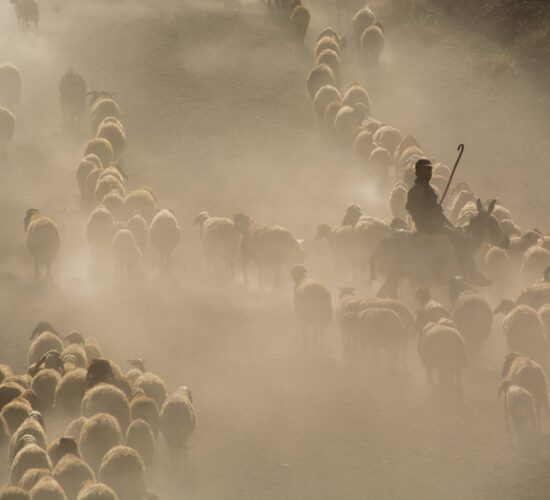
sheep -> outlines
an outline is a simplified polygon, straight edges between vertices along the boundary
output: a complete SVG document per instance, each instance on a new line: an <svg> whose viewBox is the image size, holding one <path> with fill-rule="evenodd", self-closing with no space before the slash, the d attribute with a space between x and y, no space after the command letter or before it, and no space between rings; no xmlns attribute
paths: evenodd
<svg viewBox="0 0 550 500"><path fill-rule="evenodd" d="M502 329L506 337L508 349L511 351L518 352L535 360L543 365L548 361L548 345L545 333L545 327L536 310L527 305L521 304L516 306L512 301L505 298L495 310L493 314L503 313L505 316L502 322Z"/></svg>
<svg viewBox="0 0 550 500"><path fill-rule="evenodd" d="M500 222L501 227L503 231L509 238L522 236L521 235L521 230L514 222L510 220L504 219L504 220Z"/></svg>
<svg viewBox="0 0 550 500"><path fill-rule="evenodd" d="M454 390L457 394L461 394L461 373L467 366L466 344L463 338L457 330L449 326L445 326L440 324L429 322L422 329L419 334L417 348L420 359L426 369L428 383L431 387L435 387L435 383L433 377L433 371L437 372L439 388L445 390Z"/></svg>
<svg viewBox="0 0 550 500"><path fill-rule="evenodd" d="M2 383L4 382L7 383L11 382L15 383L19 385L24 389L29 389L31 385L32 379L31 375L25 374L21 374L19 375L11 375L4 379Z"/></svg>
<svg viewBox="0 0 550 500"><path fill-rule="evenodd" d="M21 101L21 94L22 80L21 75L17 67L10 63L5 63L0 65L0 106L4 106L11 109Z"/></svg>
<svg viewBox="0 0 550 500"><path fill-rule="evenodd" d="M206 212L201 212L196 216L194 224L200 226L200 236L202 247L206 257L208 266L212 268L217 274L228 270L233 280L234 276L234 264L237 258L241 241L241 234L236 230L234 222L230 219L221 217L212 217Z"/></svg>
<svg viewBox="0 0 550 500"><path fill-rule="evenodd" d="M540 364L526 356L522 356L520 353L511 351L507 354L504 361L501 373L501 377L505 380L509 380L514 384L524 388L532 395L535 405L538 423L540 423L541 412L544 407L547 411L549 407L548 398L548 382L544 371Z"/></svg>
<svg viewBox="0 0 550 500"><path fill-rule="evenodd" d="M38 30L39 20L40 16L38 3L34 0L10 0L10 4L14 5L16 18L19 26L24 29L29 30L31 25L34 24L35 34Z"/></svg>
<svg viewBox="0 0 550 500"><path fill-rule="evenodd" d="M45 411L53 409L56 389L61 379L61 376L58 371L50 368L46 368L37 373L32 382L32 389L36 392L41 408Z"/></svg>
<svg viewBox="0 0 550 500"><path fill-rule="evenodd" d="M122 221L125 217L124 203L124 199L120 192L115 190L108 193L101 201L100 205L104 206L112 214L115 221Z"/></svg>
<svg viewBox="0 0 550 500"><path fill-rule="evenodd" d="M96 137L108 140L112 147L113 153L113 157L115 160L119 158L125 150L126 144L126 135L122 125L117 118L111 117L106 117L100 124L98 128Z"/></svg>
<svg viewBox="0 0 550 500"><path fill-rule="evenodd" d="M290 17L290 24L294 27L296 35L300 41L304 41L310 21L311 17L309 10L300 3L293 8Z"/></svg>
<svg viewBox="0 0 550 500"><path fill-rule="evenodd" d="M151 189L145 187L141 187L128 193L124 200L124 207L128 218L137 211L144 217L146 221L150 224L159 208L157 199Z"/></svg>
<svg viewBox="0 0 550 500"><path fill-rule="evenodd" d="M114 157L114 153L113 148L111 144L107 139L103 138L97 138L97 137L90 140L87 145L84 152L84 156L90 154L94 154L98 156L102 162L103 166L107 166L113 161Z"/></svg>
<svg viewBox="0 0 550 500"><path fill-rule="evenodd" d="M389 224L378 218L369 216L361 215L358 219L354 226L357 233L359 254L359 270L362 273L369 263L374 252L380 242L386 239L391 235L392 231Z"/></svg>
<svg viewBox="0 0 550 500"><path fill-rule="evenodd" d="M130 422L130 410L128 401L124 393L119 389L113 385L101 383L88 390L83 398L81 407L83 416L90 417L99 413L107 413L115 417L118 421L123 432L125 432Z"/></svg>
<svg viewBox="0 0 550 500"><path fill-rule="evenodd" d="M338 101L333 101L328 104L325 108L323 112L322 121L323 125L330 131L334 131L335 119L337 114L341 107L341 103Z"/></svg>
<svg viewBox="0 0 550 500"><path fill-rule="evenodd" d="M51 462L45 450L32 442L34 440L29 438L29 443L22 447L12 461L10 475L10 480L12 484L18 484L26 471L32 468L43 468L51 470L52 468Z"/></svg>
<svg viewBox="0 0 550 500"><path fill-rule="evenodd" d="M362 163L367 164L369 160L372 151L375 147L373 143L372 134L367 130L359 129L355 137L353 144L353 150L355 154L359 159Z"/></svg>
<svg viewBox="0 0 550 500"><path fill-rule="evenodd" d="M115 221L113 216L107 208L99 204L90 215L86 224L86 229L85 229L87 241L95 255L100 256L105 255L105 254L110 246L114 233L115 227Z"/></svg>
<svg viewBox="0 0 550 500"><path fill-rule="evenodd" d="M319 55L326 50L332 51L341 57L342 49L341 44L334 38L330 36L323 36L316 42L314 54L316 59L318 59Z"/></svg>
<svg viewBox="0 0 550 500"><path fill-rule="evenodd" d="M126 435L126 445L132 448L138 452L146 466L152 462L156 451L155 437L149 424L145 420L137 419L138 420L133 420L128 428Z"/></svg>
<svg viewBox="0 0 550 500"><path fill-rule="evenodd" d="M81 430L79 440L79 446L83 457L93 470L98 472L103 458L107 452L116 446L123 444L124 440L120 425L115 417L106 413L98 413L87 420L84 424Z"/></svg>
<svg viewBox="0 0 550 500"><path fill-rule="evenodd" d="M343 49L346 45L346 41L345 37L340 37L332 26L328 26L321 31L317 38L317 42L327 37L333 40Z"/></svg>
<svg viewBox="0 0 550 500"><path fill-rule="evenodd" d="M81 458L81 454L76 439L70 436L62 436L53 441L47 448L47 452L49 456L53 466L55 467L60 460L66 455L71 454L77 457L77 458Z"/></svg>
<svg viewBox="0 0 550 500"><path fill-rule="evenodd" d="M366 67L378 67L380 63L380 58L385 42L384 32L378 26L371 26L364 30L360 39L360 51L362 60Z"/></svg>
<svg viewBox="0 0 550 500"><path fill-rule="evenodd" d="M334 126L336 133L336 135L343 144L352 146L359 127L366 116L367 111L363 104L358 103L353 107L342 105L335 118Z"/></svg>
<svg viewBox="0 0 550 500"><path fill-rule="evenodd" d="M342 104L348 106L353 107L357 104L361 104L365 106L369 114L370 113L371 105L370 99L368 94L364 88L360 84L356 83L352 83L347 89L343 95L342 100Z"/></svg>
<svg viewBox="0 0 550 500"><path fill-rule="evenodd" d="M140 211L135 211L131 217L127 221L126 225L134 237L137 246L142 253L146 250L149 239L149 226L147 222L143 216L138 212Z"/></svg>
<svg viewBox="0 0 550 500"><path fill-rule="evenodd" d="M320 224L317 228L316 240L326 239L333 256L336 271L340 273L344 264L351 266L354 270L357 263L357 234L352 226L345 225L339 226L330 226L326 224Z"/></svg>
<svg viewBox="0 0 550 500"><path fill-rule="evenodd" d="M266 226L258 224L243 213L234 214L233 221L236 228L242 235L241 246L241 252L244 282L248 285L247 265L251 261L257 265L260 288L263 289L265 272L271 270L274 276L274 287L279 288L281 268L285 262L291 265L301 263L305 258L300 244L289 230L281 226Z"/></svg>
<svg viewBox="0 0 550 500"><path fill-rule="evenodd" d="M306 89L311 99L313 100L318 91L325 85L336 86L336 78L331 68L325 64L315 65L306 78Z"/></svg>
<svg viewBox="0 0 550 500"><path fill-rule="evenodd" d="M543 274L545 268L550 267L550 252L541 246L537 245L533 245L525 252L522 259L521 268L522 282L526 285L531 284Z"/></svg>
<svg viewBox="0 0 550 500"><path fill-rule="evenodd" d="M44 331L37 336L32 342L27 357L27 366L37 362L46 354L50 351L55 351L62 352L64 348L62 341L59 336L49 331Z"/></svg>
<svg viewBox="0 0 550 500"><path fill-rule="evenodd" d="M7 486L0 491L0 500L31 500L30 494L22 488L15 486Z"/></svg>
<svg viewBox="0 0 550 500"><path fill-rule="evenodd" d="M125 188L124 183L120 181L118 177L113 175L104 175L105 171L100 173L100 174L97 180L94 192L95 202L100 204L106 195L113 191L118 192L121 196L125 196Z"/></svg>
<svg viewBox="0 0 550 500"><path fill-rule="evenodd" d="M97 168L100 173L103 168L101 161L97 155L91 155L86 156L81 160L76 169L76 177L78 186L81 193L82 198L85 199L86 195L86 181L88 176L93 170ZM95 162L95 157L99 163L99 164Z"/></svg>
<svg viewBox="0 0 550 500"><path fill-rule="evenodd" d="M14 134L16 122L15 116L7 109L0 107L0 160L7 160L7 148L8 144L11 140Z"/></svg>
<svg viewBox="0 0 550 500"><path fill-rule="evenodd" d="M116 494L112 489L105 485L101 483L89 483L85 485L79 492L76 500L120 500Z"/></svg>
<svg viewBox="0 0 550 500"><path fill-rule="evenodd" d="M462 335L470 352L477 352L489 336L492 327L493 319L492 311L486 300L474 291L465 289L459 292L456 297L450 297L453 304L451 311L451 318L456 323L458 330Z"/></svg>
<svg viewBox="0 0 550 500"><path fill-rule="evenodd" d="M158 437L159 427L159 407L154 399L148 396L146 396L144 390L138 390L136 395L132 400L130 404L130 412L132 421L139 419L146 421L149 425L155 437Z"/></svg>
<svg viewBox="0 0 550 500"><path fill-rule="evenodd" d="M18 398L23 394L24 390L20 385L12 382L5 382L0 385L0 410L3 410L4 407L12 401Z"/></svg>
<svg viewBox="0 0 550 500"><path fill-rule="evenodd" d="M133 386L140 375L146 372L145 364L145 360L137 358L127 360L130 366L124 375L124 376L130 383ZM135 389L132 394L133 398L135 395Z"/></svg>
<svg viewBox="0 0 550 500"><path fill-rule="evenodd" d="M30 491L32 500L67 500L67 497L63 489L56 480L51 477L44 477L38 481L35 486L34 485Z"/></svg>
<svg viewBox="0 0 550 500"><path fill-rule="evenodd" d="M320 87L318 91L314 94L313 101L314 108L318 117L321 119L324 115L327 109L333 102L338 102L340 110L341 95L337 88L332 84L327 84Z"/></svg>
<svg viewBox="0 0 550 500"><path fill-rule="evenodd" d="M71 68L62 76L59 85L59 92L61 108L65 119L68 125L74 125L79 126L83 114L86 107L86 101L87 85L83 77Z"/></svg>
<svg viewBox="0 0 550 500"><path fill-rule="evenodd" d="M290 272L295 283L294 302L294 311L297 318L300 323L302 331L302 345L307 347L309 340L309 332L311 331L314 347L321 348L324 340L324 330L331 321L333 313L330 293L325 286L313 280L306 278L307 274L306 268L302 265L295 265Z"/></svg>
<svg viewBox="0 0 550 500"><path fill-rule="evenodd" d="M80 416L71 421L64 433L65 436L71 437L77 441L79 440L82 428L87 421L87 417Z"/></svg>
<svg viewBox="0 0 550 500"><path fill-rule="evenodd" d="M138 453L132 448L124 446L117 446L109 451L104 458L101 464L99 475L100 480L115 491L120 500L136 500L142 498L146 491L145 482L145 468L142 460Z"/></svg>
<svg viewBox="0 0 550 500"><path fill-rule="evenodd" d="M155 400L159 408L161 408L167 397L167 389L165 384L159 376L150 372L145 372L138 377L134 384L135 389L142 389L146 396L150 397Z"/></svg>
<svg viewBox="0 0 550 500"><path fill-rule="evenodd" d="M378 365L379 361L379 356L380 350L384 350L388 352L390 367L396 367L400 356L403 360L405 359L406 347L408 339L403 322L397 313L387 307L369 307L357 314L357 318L355 324L355 330L362 356L364 355L365 347L369 346Z"/></svg>
<svg viewBox="0 0 550 500"><path fill-rule="evenodd" d="M407 195L408 191L404 184L399 182L394 185L389 197L389 202L391 211L394 218L400 218L403 220L407 220L408 214L406 208Z"/></svg>
<svg viewBox="0 0 550 500"><path fill-rule="evenodd" d="M13 459L24 443L23 437L27 435L32 436L36 445L44 449L46 448L46 436L44 428L44 424L40 412L32 411L12 435L10 439L8 454L10 461L13 461Z"/></svg>
<svg viewBox="0 0 550 500"><path fill-rule="evenodd" d="M83 194L83 198L86 202L90 203L94 200L97 181L103 169L102 167L95 166L89 173L86 178L85 185L85 189Z"/></svg>
<svg viewBox="0 0 550 500"><path fill-rule="evenodd" d="M79 490L86 481L95 481L95 475L91 468L81 459L71 454L67 454L57 464L53 470L53 477L63 489L69 500L74 500L77 496Z"/></svg>
<svg viewBox="0 0 550 500"><path fill-rule="evenodd" d="M168 274L170 273L173 252L181 239L181 231L177 220L174 213L168 209L161 209L152 219L149 231L151 245L156 248L159 253L160 261L160 267L161 273Z"/></svg>
<svg viewBox="0 0 550 500"><path fill-rule="evenodd" d="M85 350L82 346L76 343L71 343L66 347L61 354L62 359L65 361L65 358L69 356L75 359L77 369L78 368L85 368L88 366L88 362Z"/></svg>
<svg viewBox="0 0 550 500"><path fill-rule="evenodd" d="M337 82L340 78L340 70L341 62L340 57L337 52L331 49L324 49L317 57L316 64L326 64L330 67L333 73Z"/></svg>
<svg viewBox="0 0 550 500"><path fill-rule="evenodd" d="M366 29L372 25L376 18L372 10L367 6L363 7L363 8L356 12L352 19L352 29L353 33L357 40L359 40L361 36Z"/></svg>
<svg viewBox="0 0 550 500"><path fill-rule="evenodd" d="M106 118L111 117L121 120L121 112L117 103L113 100L112 95L104 91L93 91L88 93L91 97L90 104L91 108L90 112L91 118L91 128L94 134L96 133L100 125Z"/></svg>
<svg viewBox="0 0 550 500"><path fill-rule="evenodd" d="M190 397L190 393L187 387L180 387L177 391L168 397L161 409L160 416L160 429L169 449L172 462L177 466L179 465L181 453L186 451L187 447L187 441L194 431L197 421L195 413Z"/></svg>
<svg viewBox="0 0 550 500"><path fill-rule="evenodd" d="M483 261L483 267L484 273L490 281L492 281L496 286L497 290L501 291L506 288L510 276L510 264L507 252L503 249L496 246L491 246L485 255Z"/></svg>
<svg viewBox="0 0 550 500"><path fill-rule="evenodd" d="M4 406L0 412L0 419L6 423L10 434L13 434L25 420L32 409L31 405L26 401L20 398L16 398Z"/></svg>
<svg viewBox="0 0 550 500"><path fill-rule="evenodd" d="M41 480L44 477L51 477L51 472L49 469L41 468L33 468L27 470L23 475L21 479L17 485L27 491L31 490L37 482Z"/></svg>
<svg viewBox="0 0 550 500"><path fill-rule="evenodd" d="M40 275L40 270L41 266L45 267L49 278L51 275L51 267L52 261L56 258L60 244L60 239L58 230L56 224L50 219L41 215L37 209L32 208L27 210L24 220L24 225L26 236L26 245L29 252L34 257L35 269L35 275L38 279Z"/></svg>
<svg viewBox="0 0 550 500"><path fill-rule="evenodd" d="M388 151L390 155L390 163L393 163L393 156L397 148L401 143L403 139L402 132L398 129L388 125L386 125L381 127L374 133L373 138L374 142L381 145L384 149Z"/></svg>
<svg viewBox="0 0 550 500"><path fill-rule="evenodd" d="M54 407L57 411L61 411L69 415L76 415L80 409L82 399L83 399L86 389L86 370L81 368L77 368L66 373L62 378L56 388L55 392Z"/></svg>
<svg viewBox="0 0 550 500"><path fill-rule="evenodd" d="M372 151L368 160L368 167L369 171L379 185L384 186L387 184L389 176L389 170L392 165L392 161L390 152L381 146L377 146Z"/></svg>
<svg viewBox="0 0 550 500"><path fill-rule="evenodd" d="M111 247L115 264L115 269L120 278L127 279L136 276L140 268L142 255L141 252L137 246L132 233L127 229L119 229L113 237Z"/></svg>

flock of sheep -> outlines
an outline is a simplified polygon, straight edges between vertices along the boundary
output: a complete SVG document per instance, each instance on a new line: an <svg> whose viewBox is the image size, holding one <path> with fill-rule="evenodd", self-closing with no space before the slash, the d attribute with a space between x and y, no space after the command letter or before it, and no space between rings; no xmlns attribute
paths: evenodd
<svg viewBox="0 0 550 500"><path fill-rule="evenodd" d="M506 237L507 245L484 247L483 270L499 290L501 302L493 311L486 296L476 291L461 277L451 279L448 296L438 302L427 287L418 286L410 303L394 298L358 298L354 287L341 287L336 305L328 287L309 277L301 242L287 227L259 223L243 212L226 219L201 211L195 219L208 267L216 274L229 274L234 280L236 264L241 263L244 283L249 283L248 267L251 262L257 268L259 288L280 286L283 269L289 268L294 284L294 310L302 330L302 345L321 352L327 328L334 318L341 334L343 356L351 361L363 358L368 350L377 365L385 352L390 367L406 369L408 344L415 342L430 385L438 392L461 394L461 377L469 362L479 363L479 354L490 335L496 313L505 314L502 326L509 352L504 359L500 392L504 397L506 422L520 443L527 436L540 434L541 411L549 409L546 371L550 365L550 237L537 230L518 228L509 210L494 201L486 208L466 183L456 184L446 205L451 221L461 227L477 216L492 220ZM49 323L40 323L32 334L26 374L17 374L7 365L0 365L0 459L9 461L11 485L0 494L0 499L107 499L134 500L156 497L145 488L145 470L154 460L159 431L164 437L176 465L196 424L190 391L183 387L169 397L164 381L146 370L142 359L132 359L125 374L114 361L105 358L96 341L74 332L63 339ZM343 68L348 52L356 52L365 71L378 71L385 38L383 25L367 5L353 15L351 44L332 28L323 29L314 46L314 66L306 77L306 90L325 133L357 156L366 175L382 190L386 189L393 218L391 222L364 214L359 205L348 205L340 225L319 224L316 239L328 241L339 280L363 283L378 245L398 230L412 226L405 208L407 192L414 182L414 163L428 154L413 137L374 117L372 102L365 88L357 82L343 87ZM172 256L181 239L181 229L173 211L161 207L151 187L127 187L128 177L120 163L127 145L122 110L110 92L88 90L85 80L71 69L60 79L59 90L61 108L67 125L79 125L88 106L92 135L76 168L76 182L89 215L84 231L92 256L99 263L111 258L117 279L128 283L143 277L144 255L151 245L159 254L161 274L170 275ZM36 275L50 274L62 240L55 222L31 207L24 218L27 249L34 259ZM0 65L0 152L5 159L16 125L15 110L21 98L22 78L16 67L8 63ZM300 40L305 40L312 14L299 0L268 0L267 5L290 24ZM20 26L38 25L38 9L34 0L12 0ZM450 175L449 167L436 161L432 185L442 194ZM67 428L47 436L45 422L52 418L68 422ZM515 277L520 276L523 289L514 302L504 297L517 292Z"/></svg>

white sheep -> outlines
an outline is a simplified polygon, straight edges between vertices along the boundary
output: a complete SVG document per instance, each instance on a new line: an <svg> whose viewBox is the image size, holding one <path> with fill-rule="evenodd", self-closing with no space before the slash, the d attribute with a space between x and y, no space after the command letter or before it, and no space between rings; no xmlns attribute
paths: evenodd
<svg viewBox="0 0 550 500"><path fill-rule="evenodd" d="M504 394L504 400L505 422L507 431L511 433L510 418L513 421L515 434L524 432L529 422L533 431L538 432L539 428L539 424L535 406L534 398L529 391L522 387L513 383L510 379L505 379L500 386L498 395Z"/></svg>
<svg viewBox="0 0 550 500"><path fill-rule="evenodd" d="M372 133L368 130L359 128L354 140L353 145L353 150L355 154L362 164L367 164L369 160L372 151L375 147L373 143Z"/></svg>
<svg viewBox="0 0 550 500"><path fill-rule="evenodd" d="M105 172L101 172L97 180L95 189L94 194L96 203L100 203L104 198L108 194L113 191L118 192L121 196L125 196L125 188L124 183L119 180L119 178L113 175L103 175Z"/></svg>
<svg viewBox="0 0 550 500"><path fill-rule="evenodd" d="M316 64L327 64L332 70L335 77L336 81L339 81L340 77L341 62L340 57L336 51L332 49L327 48L322 51L317 57Z"/></svg>
<svg viewBox="0 0 550 500"><path fill-rule="evenodd" d="M366 28L362 34L360 40L360 51L363 62L367 67L378 67L380 63L380 58L385 42L384 32L377 26L371 26Z"/></svg>
<svg viewBox="0 0 550 500"><path fill-rule="evenodd" d="M0 106L0 159L5 160L7 157L7 148L8 144L11 140L14 134L16 122L15 116L8 110Z"/></svg>
<svg viewBox="0 0 550 500"><path fill-rule="evenodd" d="M309 25L311 17L309 10L304 6L300 3L293 8L290 17L290 24L294 27L296 35L301 41L303 41L307 32Z"/></svg>
<svg viewBox="0 0 550 500"><path fill-rule="evenodd" d="M129 279L136 276L141 266L141 253L130 230L124 228L117 231L113 237L111 246L114 258L116 273L123 279Z"/></svg>
<svg viewBox="0 0 550 500"><path fill-rule="evenodd" d="M19 483L19 487L20 487L27 491L30 491L38 481L45 477L51 478L51 472L47 469L41 469L33 468L26 471Z"/></svg>
<svg viewBox="0 0 550 500"><path fill-rule="evenodd" d="M342 52L342 47L338 40L331 36L326 35L318 39L315 46L315 58L317 59L322 52L326 50L330 50L334 52L340 57Z"/></svg>
<svg viewBox="0 0 550 500"><path fill-rule="evenodd" d="M544 324L538 314L536 310L529 306L522 304L516 306L511 300L504 299L494 312L496 314L501 313L505 314L502 324L502 329L506 337L508 349L511 351L518 352L535 360L543 365L547 364L548 358L548 343L546 337Z"/></svg>
<svg viewBox="0 0 550 500"><path fill-rule="evenodd" d="M194 431L196 426L197 421L189 391L187 387L180 387L176 392L168 397L161 409L160 416L160 428L170 452L171 459L176 466L178 466L182 452L186 453L187 445L187 441Z"/></svg>
<svg viewBox="0 0 550 500"><path fill-rule="evenodd" d="M294 297L294 311L297 318L300 323L302 332L302 345L307 347L309 343L309 336L311 332L314 347L321 348L324 340L324 332L331 320L333 313L330 293L324 285L308 278L306 268L302 265L296 265L291 269L291 274L295 284Z"/></svg>
<svg viewBox="0 0 550 500"><path fill-rule="evenodd" d="M145 372L138 377L134 383L134 389L141 389L145 395L155 400L155 401L160 409L168 396L166 386L163 380L157 375L151 372Z"/></svg>
<svg viewBox="0 0 550 500"><path fill-rule="evenodd" d="M373 136L373 141L378 144L380 144L383 148L387 150L392 157L393 162L393 156L399 145L403 141L403 137L402 132L398 129L392 126L384 125L377 129ZM434 168L434 176L435 174L435 170Z"/></svg>
<svg viewBox="0 0 550 500"><path fill-rule="evenodd" d="M390 208L392 213L393 217L397 217L403 220L407 220L408 214L406 210L406 203L408 190L404 184L398 181L394 186L390 194L389 199Z"/></svg>
<svg viewBox="0 0 550 500"><path fill-rule="evenodd" d="M85 232L88 243L95 256L100 257L105 256L112 243L115 230L115 221L113 216L107 208L99 204L90 215L86 224Z"/></svg>
<svg viewBox="0 0 550 500"><path fill-rule="evenodd" d="M157 198L149 187L141 187L128 193L124 201L124 205L127 219L137 211L144 217L149 224L150 224L153 218L158 211L159 208Z"/></svg>
<svg viewBox="0 0 550 500"><path fill-rule="evenodd" d="M374 13L370 7L365 6L355 13L352 19L352 30L354 35L357 40L359 40L361 36L366 29L372 25L376 18Z"/></svg>
<svg viewBox="0 0 550 500"><path fill-rule="evenodd" d="M41 408L44 411L48 411L53 409L56 389L61 379L61 375L57 370L49 368L41 370L34 376L31 387L36 394Z"/></svg>
<svg viewBox="0 0 550 500"><path fill-rule="evenodd" d="M46 354L50 351L56 351L60 353L63 351L63 343L59 336L49 331L44 331L37 336L32 342L27 357L27 365L29 366L36 363Z"/></svg>
<svg viewBox="0 0 550 500"><path fill-rule="evenodd" d="M86 156L81 160L76 169L76 174L75 174L80 192L83 199L86 197L86 181L89 174L96 168L100 171L104 168L98 156L94 154L91 154Z"/></svg>
<svg viewBox="0 0 550 500"><path fill-rule="evenodd" d="M121 112L119 106L114 100L112 95L104 91L92 91L87 94L91 96L90 103L91 108L90 112L91 118L91 127L94 134L96 133L100 124L108 117L113 117L119 120L121 119Z"/></svg>
<svg viewBox="0 0 550 500"><path fill-rule="evenodd" d="M425 366L429 385L433 387L435 386L433 375L434 370L437 373L439 386L442 390L453 390L460 395L461 391L461 375L467 364L466 345L464 339L457 330L449 326L429 322L422 329L419 334L417 347L420 360Z"/></svg>
<svg viewBox="0 0 550 500"><path fill-rule="evenodd" d="M550 264L550 251L546 250L543 246L538 245L534 245L527 249L522 258L521 268L522 282L525 285L529 285L543 275L544 271Z"/></svg>
<svg viewBox="0 0 550 500"><path fill-rule="evenodd" d="M291 265L302 263L304 259L304 253L299 242L289 230L281 226L267 226L256 223L245 214L234 214L233 220L236 228L242 235L241 246L241 253L243 269L243 277L246 284L248 282L247 266L251 261L255 263L258 269L258 273L260 288L264 287L264 279L266 271L272 271L274 278L274 287L279 288L281 269L284 263Z"/></svg>
<svg viewBox="0 0 550 500"><path fill-rule="evenodd" d="M317 65L311 70L306 79L306 88L309 94L311 99L313 99L321 87L326 85L335 86L336 84L336 79L334 74L332 70L328 65L324 64Z"/></svg>
<svg viewBox="0 0 550 500"><path fill-rule="evenodd" d="M100 467L99 479L115 491L120 500L137 500L142 499L146 492L145 481L145 468L142 460L140 456L134 449L124 446L117 446L109 451L105 456Z"/></svg>
<svg viewBox="0 0 550 500"><path fill-rule="evenodd" d="M240 234L235 227L234 222L227 218L210 216L207 212L200 212L193 223L200 226L200 234L201 242L207 261L208 266L212 268L216 273L229 272L232 278L234 278L234 265L238 255L241 238Z"/></svg>
<svg viewBox="0 0 550 500"><path fill-rule="evenodd" d="M71 68L62 76L59 85L59 92L61 108L67 124L79 126L83 114L86 107L86 100L87 86L83 77Z"/></svg>
<svg viewBox="0 0 550 500"><path fill-rule="evenodd" d="M144 390L138 390L136 396L131 400L130 407L131 420L142 419L148 423L155 437L158 436L159 428L159 420L160 416L159 411L159 407L154 399L148 396L146 396Z"/></svg>
<svg viewBox="0 0 550 500"><path fill-rule="evenodd" d="M110 211L116 221L123 221L126 217L125 218L124 200L123 196L117 191L111 191L102 199L100 204L102 205Z"/></svg>
<svg viewBox="0 0 550 500"><path fill-rule="evenodd" d="M110 488L108 486L101 483L89 483L85 484L79 492L76 500L119 500L119 499L115 492Z"/></svg>
<svg viewBox="0 0 550 500"><path fill-rule="evenodd" d="M548 395L548 382L544 371L540 364L528 357L524 356L517 352L511 352L506 355L502 368L501 375L503 379L508 379L514 384L524 388L531 394L534 399L538 422L540 423L542 409L548 410L549 406Z"/></svg>
<svg viewBox="0 0 550 500"><path fill-rule="evenodd" d="M96 137L107 139L111 145L113 150L114 159L118 159L124 151L126 146L126 134L124 128L118 119L114 117L106 117L100 124L98 128Z"/></svg>
<svg viewBox="0 0 550 500"><path fill-rule="evenodd" d="M64 374L56 388L55 392L54 407L57 411L61 411L68 415L75 415L79 412L86 389L86 370L79 367Z"/></svg>
<svg viewBox="0 0 550 500"><path fill-rule="evenodd" d="M152 463L156 450L156 444L155 437L149 424L145 420L137 419L131 422L126 434L126 445L132 448L138 452L146 466Z"/></svg>
<svg viewBox="0 0 550 500"><path fill-rule="evenodd" d="M162 209L154 216L149 229L150 243L159 251L161 273L169 274L171 269L172 255L176 247L180 243L181 237L181 231L177 220L174 213L168 209Z"/></svg>
<svg viewBox="0 0 550 500"><path fill-rule="evenodd" d="M342 100L342 104L348 106L353 107L358 104L362 104L367 110L370 115L371 105L369 96L365 89L361 85L357 83L352 83L347 89L343 95Z"/></svg>
<svg viewBox="0 0 550 500"><path fill-rule="evenodd" d="M332 84L327 84L320 87L313 97L313 103L317 116L321 119L324 115L331 103L335 102L339 105L338 112L341 108L341 95L337 88ZM337 112L334 119L334 124L336 119Z"/></svg>
<svg viewBox="0 0 550 500"><path fill-rule="evenodd" d="M93 154L97 155L100 159L104 167L108 165L114 160L114 155L113 148L111 144L107 139L103 138L97 138L97 137L90 140L87 145L84 152L84 156L89 154Z"/></svg>
<svg viewBox="0 0 550 500"><path fill-rule="evenodd" d="M25 420L32 409L31 405L25 400L20 398L16 398L5 405L0 412L0 420L2 420L6 423L9 433L13 434L17 429Z"/></svg>
<svg viewBox="0 0 550 500"><path fill-rule="evenodd" d="M90 417L99 413L106 413L111 415L118 420L122 432L126 432L128 426L130 421L130 410L129 403L124 392L110 384L101 383L87 390L83 399L81 407L83 416Z"/></svg>
<svg viewBox="0 0 550 500"><path fill-rule="evenodd" d="M13 382L5 382L0 385L0 411L8 404L12 401L20 397L24 393L24 389L20 385Z"/></svg>
<svg viewBox="0 0 550 500"><path fill-rule="evenodd" d="M143 216L138 212L140 211L135 211L132 216L128 219L126 223L127 229L131 232L133 236L137 246L143 254L146 250L149 239L149 226L147 222Z"/></svg>
<svg viewBox="0 0 550 500"><path fill-rule="evenodd" d="M43 477L31 488L29 492L31 496L32 500L67 500L67 497L63 489L56 480L51 477Z"/></svg>
<svg viewBox="0 0 550 500"><path fill-rule="evenodd" d="M366 116L367 111L363 104L356 104L354 107L343 105L339 110L335 118L334 125L336 135L343 144L350 146L352 145L357 134L358 129Z"/></svg>
<svg viewBox="0 0 550 500"><path fill-rule="evenodd" d="M61 486L69 499L75 499L82 485L86 482L95 480L95 475L89 465L81 459L71 454L67 454L61 459L54 468L52 476Z"/></svg>
<svg viewBox="0 0 550 500"><path fill-rule="evenodd" d="M20 102L21 98L22 79L19 71L17 67L10 63L5 63L0 65L0 105L11 109Z"/></svg>
<svg viewBox="0 0 550 500"><path fill-rule="evenodd" d="M79 447L83 456L86 461L95 472L98 472L102 461L107 452L113 448L124 443L123 435L119 424L116 418L109 414L105 413L99 413L89 418L84 424L81 430L79 440Z"/></svg>
<svg viewBox="0 0 550 500"><path fill-rule="evenodd" d="M40 268L45 267L47 276L51 277L51 266L52 262L57 256L60 244L60 238L57 226L52 220L41 215L37 209L32 208L26 211L24 222L24 226L26 234L26 245L29 252L33 257L36 277L40 277Z"/></svg>
<svg viewBox="0 0 550 500"><path fill-rule="evenodd" d="M35 468L42 468L50 470L52 467L51 462L45 450L32 442L34 441L31 439L28 444L22 447L13 459L10 472L10 480L12 484L18 484L25 472L30 469Z"/></svg>

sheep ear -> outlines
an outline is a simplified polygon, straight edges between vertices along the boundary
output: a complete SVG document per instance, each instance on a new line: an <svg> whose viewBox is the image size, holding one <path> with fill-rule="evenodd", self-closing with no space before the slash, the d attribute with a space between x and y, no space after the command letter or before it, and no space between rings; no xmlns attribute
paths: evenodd
<svg viewBox="0 0 550 500"><path fill-rule="evenodd" d="M498 200L494 199L489 203L487 211L490 215L492 213L496 205L497 201Z"/></svg>
<svg viewBox="0 0 550 500"><path fill-rule="evenodd" d="M476 206L479 213L483 212L483 206L482 202L480 198L477 198L476 202Z"/></svg>

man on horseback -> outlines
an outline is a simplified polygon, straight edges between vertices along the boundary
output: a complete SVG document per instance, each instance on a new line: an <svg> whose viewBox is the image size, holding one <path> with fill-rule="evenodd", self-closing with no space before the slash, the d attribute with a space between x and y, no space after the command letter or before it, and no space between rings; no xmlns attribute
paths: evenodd
<svg viewBox="0 0 550 500"><path fill-rule="evenodd" d="M406 208L415 224L417 233L422 234L444 234L451 240L455 248L458 260L463 276L467 277L472 283L481 286L488 286L492 283L484 277L478 270L474 259L469 250L467 241L464 234L453 226L443 213L443 208L439 203L437 194L430 184L432 176L432 163L426 159L419 159L415 165L416 178L414 186L408 192Z"/></svg>

